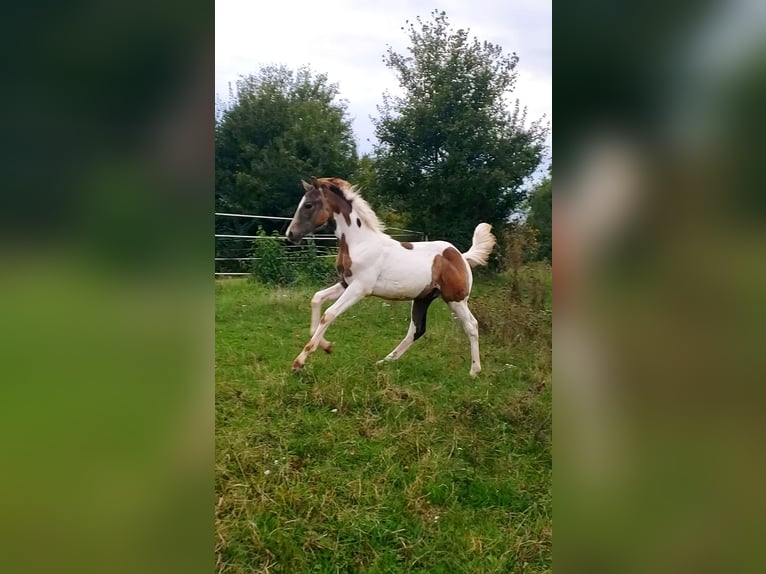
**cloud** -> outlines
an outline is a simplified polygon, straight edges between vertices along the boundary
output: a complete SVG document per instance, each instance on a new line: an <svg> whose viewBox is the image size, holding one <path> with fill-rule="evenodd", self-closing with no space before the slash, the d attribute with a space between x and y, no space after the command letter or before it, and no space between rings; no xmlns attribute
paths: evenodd
<svg viewBox="0 0 766 574"><path fill-rule="evenodd" d="M408 38L402 28L407 20L413 21L416 16L426 19L434 8L446 11L452 25L457 28L469 28L476 37L501 45L507 53L516 52L520 58L515 95L528 108L530 120L551 116L551 0L475 0L471 1L393 0L382 2L375 0L327 0L321 3L291 0L269 3L256 3L249 0L216 0L216 92L225 98L230 81L233 85L239 76L254 73L265 64L284 64L292 68L308 64L316 72L326 73L331 81L339 84L342 98L348 100L360 151L370 151L375 132L369 116L377 116L376 105L381 104L384 91L397 92L398 86L394 73L385 67L382 58L389 45L399 52L407 50Z"/></svg>

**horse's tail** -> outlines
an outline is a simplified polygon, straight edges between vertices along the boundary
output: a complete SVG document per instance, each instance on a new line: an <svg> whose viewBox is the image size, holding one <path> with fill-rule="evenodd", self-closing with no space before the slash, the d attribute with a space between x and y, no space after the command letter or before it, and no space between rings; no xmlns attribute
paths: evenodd
<svg viewBox="0 0 766 574"><path fill-rule="evenodd" d="M486 265L488 257L496 243L496 238L491 232L492 226L487 223L481 223L475 228L471 248L462 255L472 268L479 265Z"/></svg>

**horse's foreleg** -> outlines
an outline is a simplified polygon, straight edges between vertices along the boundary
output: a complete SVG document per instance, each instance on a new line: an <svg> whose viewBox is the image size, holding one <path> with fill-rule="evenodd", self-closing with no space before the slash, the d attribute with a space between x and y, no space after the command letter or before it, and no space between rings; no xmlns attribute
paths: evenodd
<svg viewBox="0 0 766 574"><path fill-rule="evenodd" d="M467 302L465 301L452 302L448 303L451 309L458 317L462 322L464 330L468 336L470 342L471 352L471 367L469 373L472 376L476 376L481 370L481 366L479 353L478 332L478 323L468 307Z"/></svg>
<svg viewBox="0 0 766 574"><path fill-rule="evenodd" d="M356 287L357 284L353 284L344 290L336 302L331 305L321 317L317 327L310 340L306 345L303 350L293 362L293 370L296 371L302 369L309 355L315 351L323 339L324 333L332 322L341 314L356 303L365 297L368 293L361 287Z"/></svg>
<svg viewBox="0 0 766 574"><path fill-rule="evenodd" d="M312 311L311 318L310 335L313 336L320 322L321 308L323 303L328 300L336 300L344 292L345 288L340 282L328 288L317 292L316 292L311 300L311 307ZM329 354L332 349L332 344L323 338L319 342L319 346Z"/></svg>
<svg viewBox="0 0 766 574"><path fill-rule="evenodd" d="M397 347L382 360L376 363L380 364L386 361L393 361L398 359L407 351L414 341L421 337L426 332L426 319L428 307L436 296L432 295L426 298L418 299L413 300L411 311L411 322L407 334Z"/></svg>

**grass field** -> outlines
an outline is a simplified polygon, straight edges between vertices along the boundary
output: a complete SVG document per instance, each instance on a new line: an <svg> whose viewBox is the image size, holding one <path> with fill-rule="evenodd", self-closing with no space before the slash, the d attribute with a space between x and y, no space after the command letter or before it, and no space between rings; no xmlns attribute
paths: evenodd
<svg viewBox="0 0 766 574"><path fill-rule="evenodd" d="M429 310L428 331L398 362L375 366L406 334L410 304L368 298L340 317L328 330L327 339L334 343L334 354L314 353L301 375L292 374L290 364L307 340L312 288L274 289L242 280L223 280L216 283L216 548L218 573L391 572L467 573L551 572L552 566L550 271L532 272L542 296L528 295L523 303L511 303L507 276L477 277L471 303L479 322L483 372L475 379L469 378L470 355L467 337L442 301L436 301Z"/></svg>

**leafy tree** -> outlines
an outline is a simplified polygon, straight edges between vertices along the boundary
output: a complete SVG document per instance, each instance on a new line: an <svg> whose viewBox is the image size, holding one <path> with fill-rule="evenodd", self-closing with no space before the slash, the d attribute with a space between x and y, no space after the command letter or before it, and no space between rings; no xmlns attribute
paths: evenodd
<svg viewBox="0 0 766 574"><path fill-rule="evenodd" d="M369 154L363 154L359 160L355 171L352 177L352 183L360 187L365 200L369 202L375 209L379 209L387 207L385 197L381 195L377 178L377 170L375 158Z"/></svg>
<svg viewBox="0 0 766 574"><path fill-rule="evenodd" d="M227 102L218 99L216 113L215 154L215 211L291 217L303 190L300 183L301 178L327 175L348 177L357 166L356 147L345 102L338 99L338 85L329 83L326 75L313 73L306 67L294 72L283 66L262 68L257 74L244 77L237 83L237 91L229 90ZM261 226L268 232L284 230L284 222L276 223L260 220L220 217L216 219L216 233L254 235ZM216 241L216 255L220 257L245 257L252 254L252 243L248 240L227 240ZM246 263L226 261L218 265L221 271L246 271Z"/></svg>
<svg viewBox="0 0 766 574"><path fill-rule="evenodd" d="M543 260L552 261L552 180L551 169L549 168L548 176L535 187L531 193L529 199L529 214L526 222L537 231L537 240L539 244L537 252L537 258Z"/></svg>
<svg viewBox="0 0 766 574"><path fill-rule="evenodd" d="M352 182L360 187L364 197L375 210L377 214L389 227L406 228L409 224L408 214L398 209L396 203L392 199L380 186L378 179L378 171L376 157L365 153L360 159L356 170L352 177Z"/></svg>
<svg viewBox="0 0 766 574"><path fill-rule="evenodd" d="M481 220L500 226L524 199L523 184L541 162L547 127L536 121L526 128L526 112L517 101L511 107L508 100L516 78L517 55L503 55L502 47L470 37L467 30L450 28L445 12L433 11L431 21L417 20L418 27L409 22L409 55L398 54L389 48L383 60L397 75L403 92L402 96L385 95L376 124L378 186L411 216L413 226L426 231L431 239L446 238L463 248L469 246L474 227Z"/></svg>
<svg viewBox="0 0 766 574"><path fill-rule="evenodd" d="M228 108L222 111L216 125L215 151L216 183L216 209L276 216L291 216L302 193L300 179L314 175L348 177L357 166L356 147L345 102L338 100L338 85L329 83L326 75L313 73L306 67L294 72L281 65L262 68L259 73L241 78Z"/></svg>

